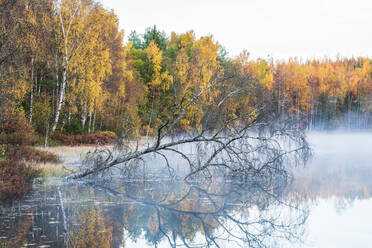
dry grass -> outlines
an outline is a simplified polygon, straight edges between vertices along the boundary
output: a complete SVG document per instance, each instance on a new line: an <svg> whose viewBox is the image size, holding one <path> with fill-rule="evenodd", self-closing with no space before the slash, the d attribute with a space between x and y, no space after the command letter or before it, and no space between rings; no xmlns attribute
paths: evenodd
<svg viewBox="0 0 372 248"><path fill-rule="evenodd" d="M75 171L77 166L79 166L86 153L96 150L96 146L57 146L55 147L37 147L38 150L43 151L49 152L58 156L60 162L56 163L36 163L33 165L37 168L42 170L42 177L62 177L67 175Z"/></svg>
<svg viewBox="0 0 372 248"><path fill-rule="evenodd" d="M86 153L87 155L87 153L95 150L95 146L58 146L54 147L38 147L39 150L46 151L54 154L58 156L62 164L72 165L76 165L80 163L80 162Z"/></svg>
<svg viewBox="0 0 372 248"><path fill-rule="evenodd" d="M62 177L66 176L71 173L75 171L75 168L70 166L60 164L52 163L38 163L32 166L35 166L33 167L41 171L40 173L40 177Z"/></svg>

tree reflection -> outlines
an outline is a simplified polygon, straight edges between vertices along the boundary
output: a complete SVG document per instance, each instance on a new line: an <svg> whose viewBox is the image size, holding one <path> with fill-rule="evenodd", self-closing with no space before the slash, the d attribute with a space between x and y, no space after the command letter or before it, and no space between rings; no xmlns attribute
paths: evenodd
<svg viewBox="0 0 372 248"><path fill-rule="evenodd" d="M319 156L311 165L310 165L305 169L299 169L296 173L295 179L291 187L293 192L295 191L302 195L305 195L309 198L315 199L320 198L330 198L334 197L343 198L339 201L347 200L352 202L356 199L368 199L371 197L372 189L372 183L371 179L372 175L372 169L367 161L341 159L333 161Z"/></svg>
<svg viewBox="0 0 372 248"><path fill-rule="evenodd" d="M372 187L369 179L372 171L367 165L351 171L346 165L319 163L294 174L293 179L289 170L261 170L260 172L242 177L232 174L214 173L213 179L197 178L189 182L166 179L154 179L154 175L141 180L137 178L127 179L115 179L107 184L91 183L66 183L55 185L40 186L26 202L13 206L12 211L6 208L0 213L0 237L6 237L0 244L6 247L21 247L28 244L45 245L52 247L137 247L145 241L152 247L278 247L288 240L292 243L301 242L306 226L305 224L309 213L307 204L317 204L310 199L337 197L336 206L341 212L344 207L349 207L355 199L369 199ZM65 211L68 240L64 239L63 215L61 211ZM62 210L60 198L63 198L64 210ZM57 196L60 189L61 197Z"/></svg>
<svg viewBox="0 0 372 248"><path fill-rule="evenodd" d="M266 181L254 180L241 182L233 181L226 181L223 177L202 185L194 184L182 184L178 182L151 182L127 185L116 188L105 185L90 184L90 186L121 199L130 200L130 204L121 205L123 226L132 240L144 238L151 244L155 246L167 242L168 246L175 247L181 245L188 247L239 247L271 247L277 240L286 239L292 241L299 241L303 232L303 226L308 215L307 207L299 206L301 201L283 193L288 183L287 179L279 174Z"/></svg>
<svg viewBox="0 0 372 248"><path fill-rule="evenodd" d="M0 238L0 246L1 248L16 247L22 247L26 244L27 240L26 238L28 233L32 226L33 216L22 216L19 220L14 223L9 223L9 221L7 221L9 226L5 228L4 229L0 228L0 237L7 237L7 240L3 242L2 243ZM17 230L16 232L13 230Z"/></svg>
<svg viewBox="0 0 372 248"><path fill-rule="evenodd" d="M107 227L101 209L97 207L90 207L86 208L78 208L76 212L71 216L72 222L72 228L70 229L68 245L69 247L78 248L94 247L105 248L110 248L112 241L112 228Z"/></svg>

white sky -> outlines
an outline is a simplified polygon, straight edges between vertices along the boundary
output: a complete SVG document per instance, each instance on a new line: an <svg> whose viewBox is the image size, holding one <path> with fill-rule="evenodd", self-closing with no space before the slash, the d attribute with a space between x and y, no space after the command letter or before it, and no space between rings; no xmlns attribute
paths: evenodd
<svg viewBox="0 0 372 248"><path fill-rule="evenodd" d="M372 57L372 0L229 0L189 0L185 1L175 0L100 0L106 8L113 9L120 19L120 25L125 31L127 36L133 29L142 34L147 27L155 25L168 34L173 31L180 33L190 30L195 30L197 37L212 34L217 41L226 48L231 56L237 55L244 49L248 50L253 58L260 57L266 58L271 55L274 59L285 59L296 56L305 59L339 55L348 57L355 56L365 56Z"/></svg>

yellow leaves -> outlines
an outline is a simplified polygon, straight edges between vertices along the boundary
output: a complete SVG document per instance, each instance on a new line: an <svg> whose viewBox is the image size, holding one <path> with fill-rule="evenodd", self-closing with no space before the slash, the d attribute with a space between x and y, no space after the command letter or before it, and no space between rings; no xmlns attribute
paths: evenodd
<svg viewBox="0 0 372 248"><path fill-rule="evenodd" d="M298 113L302 111L306 111L310 106L311 94L310 87L308 83L308 75L307 68L303 66L296 61L291 60L286 63L278 63L277 67L279 71L283 86L284 86L284 93L286 98L291 102L292 110Z"/></svg>
<svg viewBox="0 0 372 248"><path fill-rule="evenodd" d="M161 68L162 57L162 53L154 41L151 41L145 52L146 52L147 57L149 60L152 66L153 70L152 80L150 83L151 85L158 86L161 84L160 72Z"/></svg>
<svg viewBox="0 0 372 248"><path fill-rule="evenodd" d="M310 65L308 65L310 72L310 76L319 82L319 92L325 94L330 97L343 97L347 94L351 92L355 95L362 93L364 94L371 86L371 80L370 76L371 70L371 65L370 61L365 59L360 58L356 60L344 61L334 61L314 62Z"/></svg>
<svg viewBox="0 0 372 248"><path fill-rule="evenodd" d="M350 77L348 81L348 89L356 95L357 95L359 90L364 93L368 91L371 87L372 82L371 78L372 68L371 62L365 59L360 58L356 63L360 65L355 68L351 69L351 73L349 73Z"/></svg>
<svg viewBox="0 0 372 248"><path fill-rule="evenodd" d="M301 66L294 62L291 61L286 64L283 64L281 68L286 82L286 86L288 90L298 93L307 89L308 85L307 84L307 76L306 69L302 66Z"/></svg>
<svg viewBox="0 0 372 248"><path fill-rule="evenodd" d="M269 90L271 89L273 84L274 80L273 74L270 68L270 67L265 60L261 59L256 59L258 60L254 62L250 62L248 66L253 76L260 84L260 85Z"/></svg>
<svg viewBox="0 0 372 248"><path fill-rule="evenodd" d="M218 54L219 45L213 42L212 37L213 36L207 36L201 38L195 42L195 44L193 48L198 52L200 64L201 64L208 61L211 65L212 64L216 65L217 63L216 58L217 60Z"/></svg>
<svg viewBox="0 0 372 248"><path fill-rule="evenodd" d="M195 128L199 130L200 130L201 126L201 120L203 116L203 109L199 106L194 105L190 105L186 110L186 114L184 118L181 121L182 128L187 131L191 131Z"/></svg>
<svg viewBox="0 0 372 248"><path fill-rule="evenodd" d="M156 212L154 212L149 218L147 224L148 225L146 225L149 230L151 235L155 235L159 230L159 225L158 216Z"/></svg>
<svg viewBox="0 0 372 248"><path fill-rule="evenodd" d="M130 55L130 51L131 45L130 43L126 46L124 46L122 51L123 53L123 58L121 62L121 69L124 74L125 78L130 81L131 81L134 79L133 70L130 70L132 69L128 67L128 62L129 58L128 58Z"/></svg>
<svg viewBox="0 0 372 248"><path fill-rule="evenodd" d="M176 59L176 78L184 85L187 83L188 79L187 77L190 69L189 60L189 59L185 50L183 49L182 48L179 54Z"/></svg>
<svg viewBox="0 0 372 248"><path fill-rule="evenodd" d="M124 99L125 97L125 89L126 91L125 86L126 85L122 84L119 86L118 95L119 97Z"/></svg>
<svg viewBox="0 0 372 248"><path fill-rule="evenodd" d="M26 79L20 75L13 66L11 66L7 68L7 70L8 75L7 76L0 79L0 95L5 96L7 99L7 103L12 105L16 105L20 104L27 92L29 92L31 84L27 77Z"/></svg>
<svg viewBox="0 0 372 248"><path fill-rule="evenodd" d="M75 55L70 63L69 69L69 73L73 75L79 75L79 77L74 80L76 82L72 86L72 93L76 95L76 99L79 100L78 105L88 105L88 112L92 113L94 109L102 107L104 101L106 96L103 83L108 79L112 72L112 65L110 49L107 43L108 40L113 27L115 27L117 19L112 13L106 12L103 8L99 7L91 11L84 19L82 26L90 25L94 23L91 27L80 31L84 33L84 44L75 51ZM127 70L127 66L125 62L121 61L119 67L130 80L133 76L129 70ZM121 97L125 97L125 85L120 85L119 92ZM121 52L124 58L125 49L121 48Z"/></svg>
<svg viewBox="0 0 372 248"><path fill-rule="evenodd" d="M211 81L213 77L220 67L218 60L217 61L218 55L219 45L214 43L211 36L206 36L208 37L203 37L196 41L192 49L193 57L192 59L193 61L191 69L193 74L193 78L198 81L198 86L202 89L208 86Z"/></svg>
<svg viewBox="0 0 372 248"><path fill-rule="evenodd" d="M159 88L164 91L169 89L173 82L173 79L171 75L169 75L168 71L161 71L162 69L162 51L159 49L154 41L151 41L145 52L152 66L153 72L152 76L152 80L149 84L155 88Z"/></svg>
<svg viewBox="0 0 372 248"><path fill-rule="evenodd" d="M190 131L192 130L191 123L190 119L184 118L180 120L180 125L182 129L186 131Z"/></svg>
<svg viewBox="0 0 372 248"><path fill-rule="evenodd" d="M173 46L180 50L182 49L186 49L189 52L192 46L193 46L196 39L195 40L195 35L194 31L191 30L183 34L177 34L173 32L171 33L171 37L169 41L167 41L168 46Z"/></svg>
<svg viewBox="0 0 372 248"><path fill-rule="evenodd" d="M219 75L222 71L218 58L220 46L214 41L211 36L201 38L196 41L194 31L181 34L171 33L171 39L167 41L168 50L164 55L153 40L144 51L146 56L144 60L137 48L133 50L132 54L138 58L135 65L141 74L145 82L148 82L147 107L146 111L150 110L165 116L173 103L179 104L187 102L194 96L198 94L209 86ZM201 129L201 120L208 105L213 103L220 92L216 89L213 91L207 91L195 101L192 105L187 108L185 117L180 122L180 126L185 130L190 130L194 128ZM151 120L151 126L156 126L155 123L163 121L152 117Z"/></svg>
<svg viewBox="0 0 372 248"><path fill-rule="evenodd" d="M181 48L185 48L188 47L195 42L195 35L193 31L190 31L182 35L181 36L179 47Z"/></svg>
<svg viewBox="0 0 372 248"><path fill-rule="evenodd" d="M171 86L173 82L173 77L167 72L169 71L164 71L166 72L161 73L161 77L162 83L163 81L162 88L160 88L164 91L170 89Z"/></svg>
<svg viewBox="0 0 372 248"><path fill-rule="evenodd" d="M151 41L149 45L146 49L146 54L151 63L152 63L154 72L155 74L160 72L161 68L162 57L162 53L154 41Z"/></svg>
<svg viewBox="0 0 372 248"><path fill-rule="evenodd" d="M70 241L73 247L80 248L91 247L110 248L112 241L112 228L107 227L104 221L104 218L100 209L96 207L92 207L82 211L81 209L76 219L74 220L75 224L80 224L78 229L71 231L70 236Z"/></svg>
<svg viewBox="0 0 372 248"><path fill-rule="evenodd" d="M176 50L175 62L172 66L172 72L175 97L174 102L182 103L190 101L192 97L198 94L212 84L214 79L218 77L222 73L222 69L218 60L220 46L214 42L212 36L202 37L196 41L194 31L190 31L186 33L178 35L179 34L172 33L170 41L166 44ZM218 89L213 89L213 91L207 91L199 97L196 102L195 102L186 109L186 115L180 122L180 127L184 130L201 129L201 120L208 105L211 104L219 93Z"/></svg>

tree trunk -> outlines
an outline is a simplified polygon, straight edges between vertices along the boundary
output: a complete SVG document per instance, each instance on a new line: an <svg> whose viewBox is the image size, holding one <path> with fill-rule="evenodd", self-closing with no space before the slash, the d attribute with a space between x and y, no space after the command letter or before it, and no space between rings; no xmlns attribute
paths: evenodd
<svg viewBox="0 0 372 248"><path fill-rule="evenodd" d="M44 147L47 147L48 143L49 128L49 124L48 122L46 129L46 133Z"/></svg>
<svg viewBox="0 0 372 248"><path fill-rule="evenodd" d="M56 76L56 82L57 94L58 96L59 88L59 76L58 72L59 74L58 67L58 59L56 54L55 68Z"/></svg>
<svg viewBox="0 0 372 248"><path fill-rule="evenodd" d="M89 117L88 130L89 135L91 132L92 119L92 115L93 114L89 113Z"/></svg>
<svg viewBox="0 0 372 248"><path fill-rule="evenodd" d="M61 88L58 101L57 106L55 117L55 119L51 130L51 134L53 134L55 131L57 127L63 103L64 99L65 90L67 82L67 69L66 62L63 67L63 76L62 81Z"/></svg>
<svg viewBox="0 0 372 248"><path fill-rule="evenodd" d="M38 95L40 95L41 91L41 84L43 80L43 76L42 78L43 74L42 76L43 71L41 69L40 74L40 78L38 90Z"/></svg>
<svg viewBox="0 0 372 248"><path fill-rule="evenodd" d="M63 231L65 242L66 244L67 242L67 235L68 231L67 226L67 219L64 206L62 194L61 193L59 185L57 189L59 203L61 210L63 222L62 221L63 227Z"/></svg>
<svg viewBox="0 0 372 248"><path fill-rule="evenodd" d="M31 88L30 105L30 120L29 118L30 123L32 123L33 113L33 90L34 86L33 83ZM34 79L34 58L32 58L31 76L31 78L32 83L35 81L33 81Z"/></svg>
<svg viewBox="0 0 372 248"><path fill-rule="evenodd" d="M56 72L56 98L57 100L60 94L59 76L58 65L58 59L56 54L55 70ZM56 101L54 97L53 98L53 105L54 105ZM53 111L56 111L55 106L53 106Z"/></svg>
<svg viewBox="0 0 372 248"><path fill-rule="evenodd" d="M94 133L95 132L96 118L96 110L95 108L93 117L92 132Z"/></svg>
<svg viewBox="0 0 372 248"><path fill-rule="evenodd" d="M87 111L87 106L88 105L84 104L82 109L81 120L81 124L83 129L85 126L86 121L88 116Z"/></svg>
<svg viewBox="0 0 372 248"><path fill-rule="evenodd" d="M52 101L51 99L52 108L53 112L55 109L55 100L54 102L55 96L55 89L53 89L52 92Z"/></svg>
<svg viewBox="0 0 372 248"><path fill-rule="evenodd" d="M31 89L30 104L30 113L29 122L32 123L33 117L33 85Z"/></svg>

